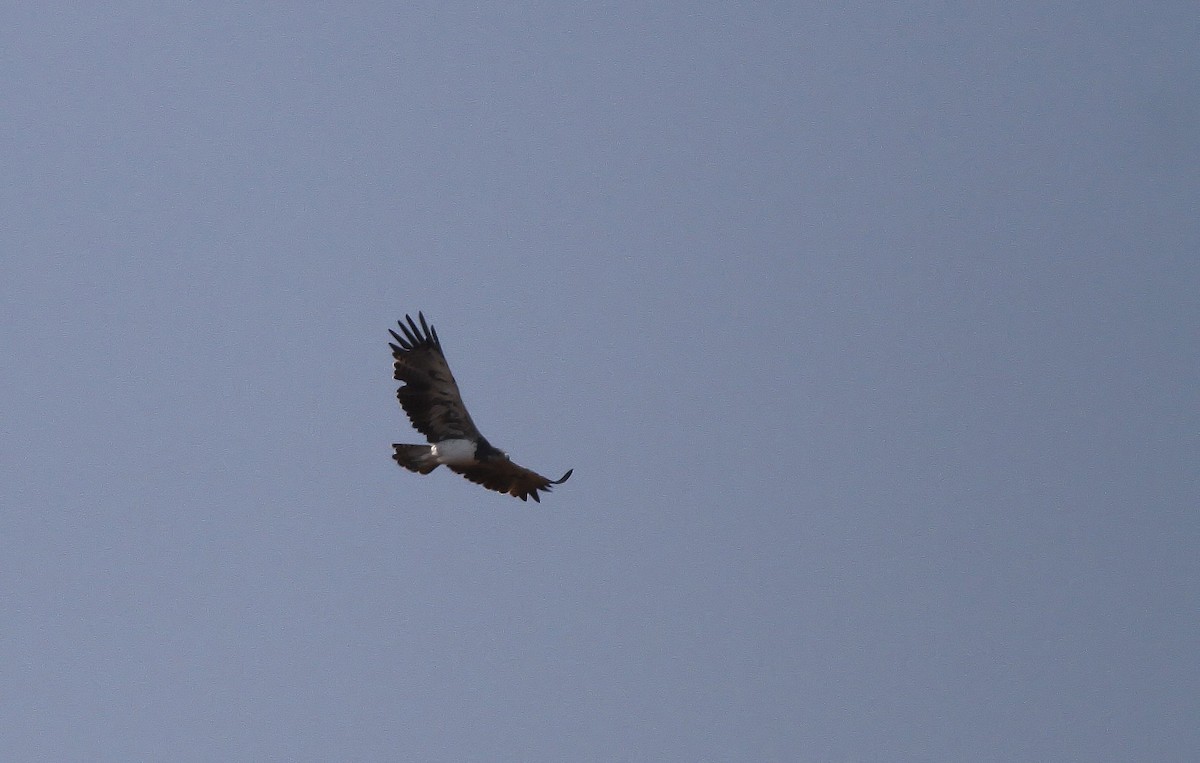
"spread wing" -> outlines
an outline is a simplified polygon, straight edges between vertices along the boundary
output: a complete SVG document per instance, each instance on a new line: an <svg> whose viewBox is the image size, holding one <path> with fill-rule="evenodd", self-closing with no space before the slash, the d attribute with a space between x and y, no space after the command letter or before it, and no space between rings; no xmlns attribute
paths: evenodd
<svg viewBox="0 0 1200 763"><path fill-rule="evenodd" d="M397 390L397 398L413 425L431 444L448 439L475 439L480 436L462 401L458 387L445 358L435 329L427 324L423 314L419 313L419 326L408 314L399 324L402 334L390 331L396 343L390 343L394 359L394 378L405 383Z"/></svg>
<svg viewBox="0 0 1200 763"><path fill-rule="evenodd" d="M550 492L552 485L563 484L571 475L574 470L568 470L559 480L551 480L519 465L506 458L498 458L467 466L449 465L450 469L466 478L491 490L517 497L524 501L531 496L535 502L540 502L538 491Z"/></svg>

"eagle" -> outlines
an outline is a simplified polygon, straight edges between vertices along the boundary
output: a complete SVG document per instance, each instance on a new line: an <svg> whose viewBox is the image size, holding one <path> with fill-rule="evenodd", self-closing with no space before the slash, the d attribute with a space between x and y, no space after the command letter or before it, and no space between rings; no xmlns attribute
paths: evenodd
<svg viewBox="0 0 1200 763"><path fill-rule="evenodd" d="M557 480L551 480L513 462L507 454L491 445L475 426L463 403L457 384L446 360L436 331L419 311L419 326L409 314L398 324L402 334L389 330L395 342L390 344L394 360L394 378L405 383L397 389L397 397L414 428L427 438L427 445L393 444L395 461L403 468L422 474L428 474L442 465L486 488L526 500L530 497L540 503L539 491L550 492L552 485L562 484L572 475L572 468Z"/></svg>

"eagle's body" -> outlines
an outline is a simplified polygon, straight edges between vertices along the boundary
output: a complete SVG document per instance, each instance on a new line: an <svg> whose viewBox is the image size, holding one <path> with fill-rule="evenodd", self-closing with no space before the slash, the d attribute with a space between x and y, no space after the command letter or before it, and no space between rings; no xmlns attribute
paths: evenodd
<svg viewBox="0 0 1200 763"><path fill-rule="evenodd" d="M431 445L431 454L440 464L449 465L467 465L477 460L477 443L464 439L450 439Z"/></svg>
<svg viewBox="0 0 1200 763"><path fill-rule="evenodd" d="M436 332L419 312L420 327L410 316L398 323L403 336L391 330L395 380L406 382L397 391L398 400L415 428L427 438L428 445L393 444L394 458L401 467L426 475L442 465L487 488L526 500L530 497L540 502L538 491L550 492L551 485L564 483L574 471L569 469L559 480L550 480L511 461L506 454L491 445L476 428L464 406L455 380L446 361Z"/></svg>

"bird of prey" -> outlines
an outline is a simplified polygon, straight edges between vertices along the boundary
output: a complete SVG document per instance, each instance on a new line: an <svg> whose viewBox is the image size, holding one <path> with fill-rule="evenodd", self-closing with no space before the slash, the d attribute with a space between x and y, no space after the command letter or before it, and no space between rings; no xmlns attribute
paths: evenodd
<svg viewBox="0 0 1200 763"><path fill-rule="evenodd" d="M418 313L419 325L408 315L398 324L402 334L389 331L396 343L389 343L394 356L394 378L405 383L397 389L397 397L415 429L426 437L427 445L394 444L394 460L405 469L426 475L441 465L488 489L526 500L530 497L540 503L539 491L550 492L551 486L565 482L574 470L568 470L559 480L551 480L513 462L506 453L492 446L482 435L471 420L444 355L436 330L428 324L422 313Z"/></svg>

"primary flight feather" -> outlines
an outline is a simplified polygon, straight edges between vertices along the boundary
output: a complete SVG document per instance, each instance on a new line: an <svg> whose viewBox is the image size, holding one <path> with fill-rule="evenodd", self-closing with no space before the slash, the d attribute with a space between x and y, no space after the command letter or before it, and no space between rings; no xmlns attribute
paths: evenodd
<svg viewBox="0 0 1200 763"><path fill-rule="evenodd" d="M394 444L394 459L402 467L421 474L428 474L441 465L489 489L526 500L530 497L540 503L539 491L550 492L551 486L565 482L574 470L568 470L559 480L551 480L515 463L503 452L491 445L476 428L463 403L458 387L447 363L436 331L419 311L419 324L407 315L399 322L400 334L393 330L389 332L396 342L390 344L394 360L394 378L405 383L397 389L397 398L416 430L426 437L427 445Z"/></svg>

